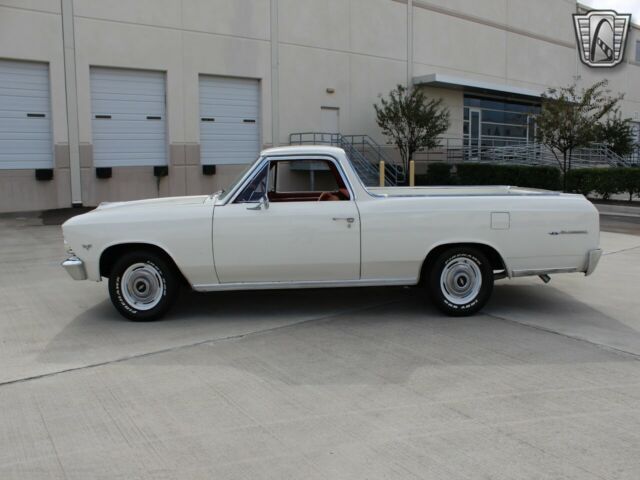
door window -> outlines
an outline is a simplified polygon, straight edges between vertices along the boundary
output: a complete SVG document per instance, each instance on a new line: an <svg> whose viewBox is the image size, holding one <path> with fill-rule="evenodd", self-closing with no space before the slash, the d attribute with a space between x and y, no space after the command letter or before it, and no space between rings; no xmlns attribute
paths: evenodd
<svg viewBox="0 0 640 480"><path fill-rule="evenodd" d="M269 200L276 202L309 201L345 201L350 199L349 192L343 179L334 163L325 159L311 160L292 160L272 161L269 178Z"/></svg>
<svg viewBox="0 0 640 480"><path fill-rule="evenodd" d="M258 174L256 174L246 187L241 192L235 199L235 203L253 203L258 202L267 195L267 184L269 168L269 163L263 166Z"/></svg>

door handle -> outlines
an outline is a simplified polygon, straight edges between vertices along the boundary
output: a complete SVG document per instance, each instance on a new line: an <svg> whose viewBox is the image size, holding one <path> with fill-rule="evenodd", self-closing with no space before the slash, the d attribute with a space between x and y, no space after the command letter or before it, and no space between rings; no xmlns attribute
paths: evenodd
<svg viewBox="0 0 640 480"><path fill-rule="evenodd" d="M350 224L354 223L355 222L355 218L351 217L333 217L332 220L334 221L338 221L343 220Z"/></svg>

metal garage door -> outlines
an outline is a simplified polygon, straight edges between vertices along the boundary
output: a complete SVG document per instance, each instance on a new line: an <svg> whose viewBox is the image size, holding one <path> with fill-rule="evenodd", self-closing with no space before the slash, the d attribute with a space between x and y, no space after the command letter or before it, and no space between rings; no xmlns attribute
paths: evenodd
<svg viewBox="0 0 640 480"><path fill-rule="evenodd" d="M260 148L259 101L259 80L204 76L200 76L200 126L201 160L202 164L239 164L251 162L257 158Z"/></svg>
<svg viewBox="0 0 640 480"><path fill-rule="evenodd" d="M53 146L51 128L51 116L49 78L49 69L47 64L0 60L0 169L53 168Z"/></svg>
<svg viewBox="0 0 640 480"><path fill-rule="evenodd" d="M100 167L155 165L166 165L167 161L165 98L165 77L163 73L120 69L90 68L94 166Z"/></svg>

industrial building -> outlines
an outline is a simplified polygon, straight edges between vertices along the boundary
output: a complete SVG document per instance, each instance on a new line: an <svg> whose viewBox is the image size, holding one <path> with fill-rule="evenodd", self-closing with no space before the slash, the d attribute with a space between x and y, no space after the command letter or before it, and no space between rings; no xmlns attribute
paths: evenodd
<svg viewBox="0 0 640 480"><path fill-rule="evenodd" d="M376 124L373 104L398 84L418 84L431 96L443 98L451 113L451 126L443 141L459 145L487 142L497 145L512 141L532 142L540 94L547 88L576 82L583 87L607 77L612 91L625 93L622 114L634 119L640 136L640 26L630 26L624 61L614 68L590 68L579 60L572 14L585 9L570 0L230 0L0 0L0 211L27 211L159 196L211 193L226 186L265 146L289 144L291 134L312 131L368 136L380 144L386 143Z"/></svg>

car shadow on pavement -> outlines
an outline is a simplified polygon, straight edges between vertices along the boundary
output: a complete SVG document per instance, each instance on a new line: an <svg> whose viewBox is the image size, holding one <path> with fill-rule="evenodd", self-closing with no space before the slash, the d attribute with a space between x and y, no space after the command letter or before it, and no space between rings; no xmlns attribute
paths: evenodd
<svg viewBox="0 0 640 480"><path fill-rule="evenodd" d="M193 364L226 369L241 369L258 376L273 376L284 382L299 384L352 383L356 384L403 383L418 368L429 366L535 365L606 361L636 361L630 356L616 355L583 342L552 333L553 325L536 325L536 318L555 320L560 327L587 325L589 331L611 331L640 343L639 333L553 287L497 284L493 299L482 313L472 317L452 318L443 316L424 300L418 289L386 288L243 292L204 294L186 293L165 321L147 323L128 322L120 317L106 299L74 319L48 343L38 357L39 363L87 366L141 357L140 361L160 366ZM524 359L512 352L519 350L528 352ZM618 338L608 338L613 343L620 343Z"/></svg>

